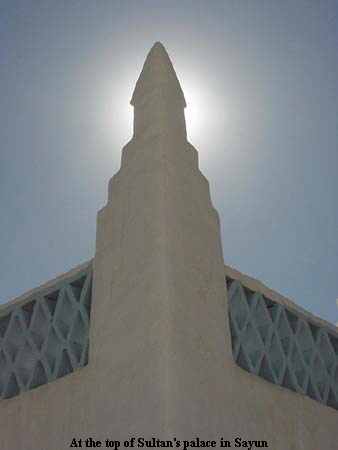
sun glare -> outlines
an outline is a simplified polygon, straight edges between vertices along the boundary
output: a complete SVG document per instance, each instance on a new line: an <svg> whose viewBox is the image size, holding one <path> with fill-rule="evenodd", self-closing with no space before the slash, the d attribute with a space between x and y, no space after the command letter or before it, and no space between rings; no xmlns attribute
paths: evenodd
<svg viewBox="0 0 338 450"><path fill-rule="evenodd" d="M119 144L123 145L129 141L133 132L133 108L130 104L131 96L132 98L134 80L128 80L124 79L118 86L115 82L113 87L106 86L105 95L102 99L102 114L103 120L102 124L107 135L107 138L110 142L118 140Z"/></svg>
<svg viewBox="0 0 338 450"><path fill-rule="evenodd" d="M211 137L215 137L218 132L226 126L226 123L224 111L214 97L214 93L204 87L209 84L193 77L187 76L179 77L186 102L185 114L188 140L195 146L209 144ZM107 86L105 95L102 102L105 132L107 138L110 142L118 140L118 145L123 145L131 139L133 132L133 117L134 111L130 103L135 84L135 80L124 77L119 85L115 84L113 88Z"/></svg>
<svg viewBox="0 0 338 450"><path fill-rule="evenodd" d="M187 130L188 138L193 140L194 138L198 138L199 133L203 133L203 128L206 124L206 119L204 116L206 108L206 99L198 92L196 90L193 85L189 83L184 87L184 93L187 105L185 110L185 114Z"/></svg>
<svg viewBox="0 0 338 450"><path fill-rule="evenodd" d="M220 131L220 127L223 128L226 126L226 116L223 107L221 108L217 100L211 90L207 90L205 86L211 85L208 83L204 83L200 80L194 79L194 77L184 76L179 78L180 79L186 102L185 116L186 120L187 132L188 139L193 145L210 141L211 137Z"/></svg>

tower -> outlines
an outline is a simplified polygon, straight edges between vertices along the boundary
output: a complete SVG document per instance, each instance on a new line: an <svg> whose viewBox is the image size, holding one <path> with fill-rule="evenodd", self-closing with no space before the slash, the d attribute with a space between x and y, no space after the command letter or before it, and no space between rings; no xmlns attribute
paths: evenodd
<svg viewBox="0 0 338 450"><path fill-rule="evenodd" d="M127 371L117 383L127 384L130 399L124 423L131 422L138 434L158 430L159 435L171 435L186 431L186 417L194 418L191 423L197 423L196 416L208 414L209 405L218 405L224 361L218 357L219 350L230 352L226 334L226 313L225 304L226 292L218 215L211 203L208 182L199 170L197 152L187 141L184 114L185 100L172 64L163 46L157 42L149 52L136 86L131 102L135 114L133 139L123 148L121 170L110 180L108 203L98 214L97 243L94 265L94 280L93 297L100 299L101 319L96 325L110 331L105 338L111 340L113 346L100 356L102 349L92 348L93 359L102 358L101 363L115 354L112 363L112 373L107 373L107 377L112 377L121 363ZM116 397L119 411L123 411L126 390ZM96 282L95 273L105 273L106 283ZM219 389L211 393L209 387L211 377L214 384L220 383ZM137 383L131 385L127 373L137 374ZM140 418L140 411L135 405L141 405L146 421ZM122 317L112 327L112 317ZM201 421L193 432L201 431ZM112 315L107 315L107 308L113 308ZM93 333L99 333L92 322ZM121 352L121 339L125 346Z"/></svg>

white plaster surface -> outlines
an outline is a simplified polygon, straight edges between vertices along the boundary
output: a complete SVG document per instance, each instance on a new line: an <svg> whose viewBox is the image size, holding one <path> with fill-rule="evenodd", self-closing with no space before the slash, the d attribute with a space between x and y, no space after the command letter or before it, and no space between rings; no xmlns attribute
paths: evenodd
<svg viewBox="0 0 338 450"><path fill-rule="evenodd" d="M198 169L197 151L186 141L182 97L174 73L163 72L163 66L169 72L173 69L163 48L157 43L146 63L151 66L151 83L143 78L141 91L134 94L135 114L141 118L135 125L134 137L123 149L121 169L110 181L108 203L98 214L90 336L89 365L59 380L0 402L0 448L4 450L61 450L70 448L72 439L127 439L133 437L172 439L226 439L233 443L236 437L248 440L266 440L271 450L333 450L337 447L338 431L338 412L306 397L268 382L242 370L233 361L228 324L225 273L221 245L219 220L210 198L208 182Z"/></svg>

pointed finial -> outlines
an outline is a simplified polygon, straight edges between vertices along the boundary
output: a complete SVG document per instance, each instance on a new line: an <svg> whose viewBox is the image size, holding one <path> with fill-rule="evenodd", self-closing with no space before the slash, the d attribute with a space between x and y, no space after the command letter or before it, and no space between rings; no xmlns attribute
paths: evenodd
<svg viewBox="0 0 338 450"><path fill-rule="evenodd" d="M161 87L164 94L173 95L176 97L184 108L186 107L183 91L182 90L172 63L165 48L160 42L156 42L150 50L144 63L143 68L136 84L134 92L130 103L135 107L139 101L142 101L144 96L150 94L152 89Z"/></svg>
<svg viewBox="0 0 338 450"><path fill-rule="evenodd" d="M175 135L186 138L186 131L184 115L184 109L186 105L183 93L175 71L167 52L164 47L160 42L156 42L151 49L148 54L139 77L130 103L134 106L134 136L164 133L175 133Z"/></svg>

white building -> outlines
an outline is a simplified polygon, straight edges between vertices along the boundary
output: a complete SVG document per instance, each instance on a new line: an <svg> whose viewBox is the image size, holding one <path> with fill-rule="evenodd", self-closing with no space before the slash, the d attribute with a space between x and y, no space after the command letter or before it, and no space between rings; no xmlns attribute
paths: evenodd
<svg viewBox="0 0 338 450"><path fill-rule="evenodd" d="M0 446L2 450L60 450L77 447L109 447L122 448L143 443L158 445L157 439L170 441L176 448L196 447L203 440L213 447L269 448L275 450L335 450L338 439L338 333L334 326L313 316L254 279L224 265L218 215L211 202L208 182L199 170L197 150L187 141L184 114L185 100L173 67L163 45L156 43L148 55L131 100L135 113L133 139L123 148L121 168L109 181L107 205L98 212L96 250L94 259L0 307Z"/></svg>

